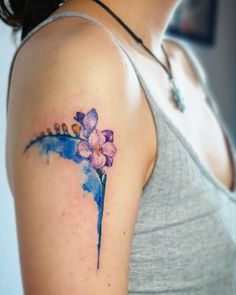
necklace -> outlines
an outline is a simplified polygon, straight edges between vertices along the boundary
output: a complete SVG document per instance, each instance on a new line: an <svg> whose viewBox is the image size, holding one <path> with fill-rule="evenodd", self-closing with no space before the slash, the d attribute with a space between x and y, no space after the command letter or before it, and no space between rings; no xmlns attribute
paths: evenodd
<svg viewBox="0 0 236 295"><path fill-rule="evenodd" d="M167 53L163 45L161 45L161 48L164 54L167 64L167 68L164 63L161 62L150 50L144 43L142 39L135 34L119 17L119 16L112 11L109 7L99 0L93 0L94 2L98 4L114 17L127 31L136 41L137 43L141 44L146 51L153 57L164 70L167 74L171 85L172 98L177 108L183 113L186 107L185 106L184 98L179 88L177 87L175 79L173 75L173 73L170 61Z"/></svg>

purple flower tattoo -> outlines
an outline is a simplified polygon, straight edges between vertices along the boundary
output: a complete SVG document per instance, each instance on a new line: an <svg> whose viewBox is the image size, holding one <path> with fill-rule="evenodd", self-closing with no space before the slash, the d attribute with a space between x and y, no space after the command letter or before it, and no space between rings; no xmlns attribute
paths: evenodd
<svg viewBox="0 0 236 295"><path fill-rule="evenodd" d="M29 142L24 151L26 153L31 147L36 146L40 149L40 155L45 155L49 157L49 153L55 153L65 159L73 161L79 165L81 162L82 171L86 177L82 184L82 187L85 193L92 193L94 200L97 204L98 210L97 231L98 235L97 250L97 269L99 269L100 262L103 210L104 206L105 192L107 176L104 168L112 166L114 157L117 152L117 149L114 143L114 134L112 130L106 129L101 131L97 128L98 120L98 115L96 109L94 107L86 113L81 112L77 112L74 117L75 123L71 124L72 134L69 131L68 126L64 123L61 124L57 123L54 124L54 133L51 128L47 128L45 132L41 132L37 138Z"/></svg>

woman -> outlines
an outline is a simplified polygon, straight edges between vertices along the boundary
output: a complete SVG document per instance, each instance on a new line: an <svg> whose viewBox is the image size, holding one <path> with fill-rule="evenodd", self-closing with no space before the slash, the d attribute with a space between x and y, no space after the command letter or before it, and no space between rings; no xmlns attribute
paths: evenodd
<svg viewBox="0 0 236 295"><path fill-rule="evenodd" d="M10 1L14 12L11 17L1 1L2 15L9 23L23 28L23 41L12 64L8 98L7 163L9 182L15 200L22 270L25 294L167 294L234 294L236 282L236 236L234 224L236 215L236 196L234 151L227 131L216 117L204 81L186 52L178 44L163 37L170 18L179 2L172 0L136 0L117 1L69 0L62 5L52 0L43 5L43 0L16 7L16 1ZM115 13L128 27L123 26L111 12ZM131 34L127 27L135 33L138 38ZM142 40L146 48L138 41Z"/></svg>

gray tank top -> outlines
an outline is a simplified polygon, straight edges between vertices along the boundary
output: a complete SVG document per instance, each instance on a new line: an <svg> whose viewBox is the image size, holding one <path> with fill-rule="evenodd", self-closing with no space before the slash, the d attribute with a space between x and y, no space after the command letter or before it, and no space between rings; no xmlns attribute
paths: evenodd
<svg viewBox="0 0 236 295"><path fill-rule="evenodd" d="M145 93L155 124L158 140L158 152L152 174L144 188L136 222L135 230L133 235L129 271L129 294L136 295L141 294L145 295L152 294L211 295L236 295L236 171L235 150L231 136L220 116L217 115L225 135L234 166L234 186L232 190L227 189L209 170L205 168L199 158L183 135L167 116L152 96L134 62L124 46L113 34L113 36L132 64L138 79ZM82 17L93 23L102 27L112 34L105 26L92 17L83 13L71 11L57 14L49 17L32 30L22 41L13 58L9 75L8 93L9 95L10 77L16 55L22 45L37 31L49 23L63 17L72 16ZM212 107L214 102L210 98L209 102Z"/></svg>

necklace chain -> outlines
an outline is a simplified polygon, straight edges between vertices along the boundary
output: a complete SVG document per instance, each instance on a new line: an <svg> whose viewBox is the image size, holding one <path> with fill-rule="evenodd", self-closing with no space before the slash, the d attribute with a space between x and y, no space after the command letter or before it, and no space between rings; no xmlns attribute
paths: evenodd
<svg viewBox="0 0 236 295"><path fill-rule="evenodd" d="M114 17L128 32L136 41L137 43L141 44L146 51L154 58L167 74L171 84L172 96L172 98L176 105L178 109L182 112L184 112L185 108L184 99L180 90L177 86L174 78L173 75L171 64L167 53L162 43L161 48L164 54L168 67L164 66L166 65L160 61L144 43L142 39L135 34L124 22L119 16L115 13L105 4L99 0L93 0L94 2L98 4Z"/></svg>

